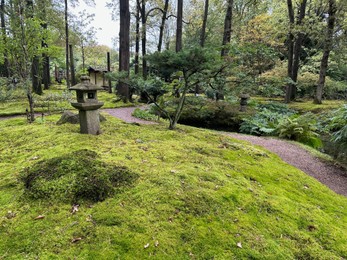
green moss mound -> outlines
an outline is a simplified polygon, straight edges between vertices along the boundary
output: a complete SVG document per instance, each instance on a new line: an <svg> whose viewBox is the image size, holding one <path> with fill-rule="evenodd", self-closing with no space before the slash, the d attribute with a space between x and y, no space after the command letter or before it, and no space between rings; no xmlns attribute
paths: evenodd
<svg viewBox="0 0 347 260"><path fill-rule="evenodd" d="M84 149L45 161L38 162L31 167L25 169L21 177L26 189L26 194L35 199L54 199L71 202L76 202L80 200L98 201L102 201L116 192L119 192L126 187L131 186L138 176L138 175L130 171L125 167L114 165L109 165L104 162L99 160L96 152Z"/></svg>

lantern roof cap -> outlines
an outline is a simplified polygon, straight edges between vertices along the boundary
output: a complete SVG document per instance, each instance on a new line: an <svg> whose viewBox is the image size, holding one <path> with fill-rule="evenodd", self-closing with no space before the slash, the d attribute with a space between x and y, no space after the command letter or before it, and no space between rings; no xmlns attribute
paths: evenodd
<svg viewBox="0 0 347 260"><path fill-rule="evenodd" d="M90 82L90 77L86 75L82 75L81 78L81 82L69 88L71 90L80 90L84 91L95 90L103 90L103 88L94 84Z"/></svg>

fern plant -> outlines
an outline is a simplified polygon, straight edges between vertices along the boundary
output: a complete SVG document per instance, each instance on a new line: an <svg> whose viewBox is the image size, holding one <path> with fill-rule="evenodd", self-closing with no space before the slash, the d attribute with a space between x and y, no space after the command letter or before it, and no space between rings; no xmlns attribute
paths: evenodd
<svg viewBox="0 0 347 260"><path fill-rule="evenodd" d="M276 129L279 137L297 141L308 145L315 148L319 148L322 147L322 142L319 137L319 134L315 131L317 131L316 122L314 118L312 113L307 113L307 114L300 116L287 117L280 121Z"/></svg>

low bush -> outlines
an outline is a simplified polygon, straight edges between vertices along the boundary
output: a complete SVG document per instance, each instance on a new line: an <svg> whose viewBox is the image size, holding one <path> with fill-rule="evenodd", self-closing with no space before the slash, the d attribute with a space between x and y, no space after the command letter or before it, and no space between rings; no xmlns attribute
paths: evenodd
<svg viewBox="0 0 347 260"><path fill-rule="evenodd" d="M244 119L240 127L240 132L255 135L276 135L275 131L279 123L284 117L288 117L294 114L296 112L293 110L288 108L288 106L284 104L276 102L273 102L265 104L261 104L257 106L257 113L252 117L244 118Z"/></svg>
<svg viewBox="0 0 347 260"><path fill-rule="evenodd" d="M133 116L140 119L151 121L155 121L159 118L155 115L151 114L148 110L144 110L139 108L136 108L132 114L132 116Z"/></svg>
<svg viewBox="0 0 347 260"><path fill-rule="evenodd" d="M25 169L20 178L24 184L26 193L30 198L35 199L56 200L75 203L81 200L94 201L102 201L116 192L120 192L124 188L132 184L139 176L124 167L115 165L109 165L104 162L99 160L97 155L94 151L86 150L79 150L72 153L45 161L40 161L29 168Z"/></svg>
<svg viewBox="0 0 347 260"><path fill-rule="evenodd" d="M308 145L314 148L322 148L322 143L317 132L317 124L312 113L307 113L307 114L300 116L295 115L291 117L287 117L280 121L277 127L276 126L276 131L279 137L297 141Z"/></svg>
<svg viewBox="0 0 347 260"><path fill-rule="evenodd" d="M243 117L252 115L254 113L254 109L251 107L249 107L247 112L240 112L240 104L232 104L226 101L216 101L208 99L202 96L187 96L186 98L184 107L180 118L179 123L201 127L216 129L226 129L230 130L237 131L239 127L243 120ZM164 105L165 109L170 113L174 113L174 109L177 105L178 99L172 99L165 102ZM159 114L161 113L153 105L151 113L155 114ZM161 114L162 117L165 118L165 115Z"/></svg>

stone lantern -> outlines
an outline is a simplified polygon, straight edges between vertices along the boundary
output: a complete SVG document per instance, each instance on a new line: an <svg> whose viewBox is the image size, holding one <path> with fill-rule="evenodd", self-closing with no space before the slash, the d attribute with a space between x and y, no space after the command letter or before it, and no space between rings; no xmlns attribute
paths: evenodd
<svg viewBox="0 0 347 260"><path fill-rule="evenodd" d="M71 103L72 106L79 110L80 132L84 134L91 134L95 135L100 133L100 124L99 113L98 109L104 105L104 103L98 101L97 96L97 90L102 90L103 88L98 86L90 83L90 77L85 75L81 77L81 83L71 87L70 90L76 90L77 94L77 103Z"/></svg>
<svg viewBox="0 0 347 260"><path fill-rule="evenodd" d="M240 111L242 112L246 112L248 101L248 100L250 97L250 95L246 94L241 94L240 97Z"/></svg>

